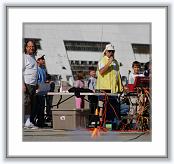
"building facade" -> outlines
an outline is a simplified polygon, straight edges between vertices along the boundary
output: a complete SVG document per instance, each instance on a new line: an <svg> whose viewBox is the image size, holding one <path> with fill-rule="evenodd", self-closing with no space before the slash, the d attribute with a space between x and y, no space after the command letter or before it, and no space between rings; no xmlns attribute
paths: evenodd
<svg viewBox="0 0 174 164"><path fill-rule="evenodd" d="M115 54L115 58L119 61L120 65L120 71L122 76L128 76L128 73L132 70L131 67L133 61L138 60L142 65L142 72L145 63L151 59L151 25L147 23L103 23L105 24L99 23L56 23L25 23L23 26L23 40L32 39L36 40L39 51L42 51L45 55L47 71L54 77L55 81L60 82L60 80L67 81L72 85L78 71L83 71L87 79L88 75L88 68L91 66L97 67L97 63L101 57L106 44L110 43L114 45L116 51Z"/></svg>

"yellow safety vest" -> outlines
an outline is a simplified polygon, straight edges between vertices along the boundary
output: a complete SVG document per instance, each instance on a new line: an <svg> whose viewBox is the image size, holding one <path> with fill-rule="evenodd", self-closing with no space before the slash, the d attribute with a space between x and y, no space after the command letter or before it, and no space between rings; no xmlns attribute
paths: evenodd
<svg viewBox="0 0 174 164"><path fill-rule="evenodd" d="M99 73L99 67L97 70L97 80L96 89L100 90L104 89L102 90L111 90L111 93L115 93L120 92L123 90L121 79L120 77L119 66L118 62L117 61L115 62L110 64L110 65L107 71L102 75ZM108 63L108 59L110 59L106 56L103 56L100 62L104 65L106 65Z"/></svg>

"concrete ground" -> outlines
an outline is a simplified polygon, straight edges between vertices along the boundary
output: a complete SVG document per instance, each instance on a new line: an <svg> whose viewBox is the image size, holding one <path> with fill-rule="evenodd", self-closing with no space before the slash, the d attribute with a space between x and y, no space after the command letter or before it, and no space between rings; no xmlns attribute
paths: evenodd
<svg viewBox="0 0 174 164"><path fill-rule="evenodd" d="M86 129L68 130L55 130L51 128L41 128L39 129L32 130L30 129L25 129L23 132L23 141L48 141L52 142L61 141L77 141L75 142L82 141L89 141L91 142L96 141L100 141L109 142L113 141L120 142L118 141L133 142L142 142L140 141L146 142L150 142L151 140L151 133L149 132L126 132L108 131L106 132L102 131L98 132L101 134L99 136L92 138L92 131Z"/></svg>

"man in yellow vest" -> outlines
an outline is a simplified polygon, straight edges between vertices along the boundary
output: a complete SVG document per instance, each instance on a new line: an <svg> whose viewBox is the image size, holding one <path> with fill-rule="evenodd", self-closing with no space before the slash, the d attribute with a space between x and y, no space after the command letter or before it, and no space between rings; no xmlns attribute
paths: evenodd
<svg viewBox="0 0 174 164"><path fill-rule="evenodd" d="M101 59L98 64L97 75L97 79L96 88L97 90L111 93L115 93L123 91L123 88L120 75L119 66L118 61L114 59L114 55L115 51L114 46L111 44L107 44L105 50L103 51L103 55ZM104 101L103 99L99 97L99 108L100 110L99 115L101 123L102 123L103 120L102 119L103 107Z"/></svg>

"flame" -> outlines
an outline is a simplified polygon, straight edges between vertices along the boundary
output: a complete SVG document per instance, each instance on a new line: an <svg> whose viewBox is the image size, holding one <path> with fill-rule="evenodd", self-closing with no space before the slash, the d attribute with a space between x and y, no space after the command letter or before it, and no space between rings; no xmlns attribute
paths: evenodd
<svg viewBox="0 0 174 164"><path fill-rule="evenodd" d="M99 128L94 128L94 129L91 136L92 138L99 137L100 136L100 132Z"/></svg>

